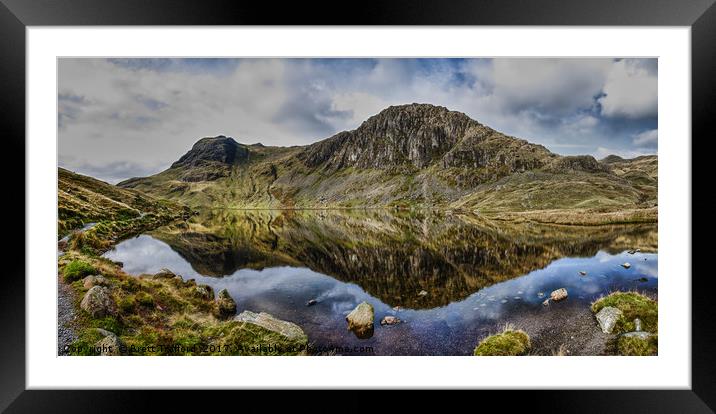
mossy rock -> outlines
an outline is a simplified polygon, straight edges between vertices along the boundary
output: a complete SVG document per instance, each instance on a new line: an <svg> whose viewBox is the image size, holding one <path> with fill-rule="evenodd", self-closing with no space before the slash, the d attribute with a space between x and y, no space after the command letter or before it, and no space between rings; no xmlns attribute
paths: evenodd
<svg viewBox="0 0 716 414"><path fill-rule="evenodd" d="M658 335L651 335L646 339L636 336L620 336L617 342L617 348L619 355L630 356L650 356L657 355L658 349Z"/></svg>
<svg viewBox="0 0 716 414"><path fill-rule="evenodd" d="M489 336L481 341L474 351L474 356L514 356L523 355L527 353L531 346L530 339L525 331L508 329L501 333Z"/></svg>
<svg viewBox="0 0 716 414"><path fill-rule="evenodd" d="M638 292L615 292L592 303L591 310L595 313L599 312L602 308L609 306L619 309L624 315L617 321L613 332L618 334L635 331L634 319L639 318L642 322L642 330L653 333L658 333L658 302Z"/></svg>

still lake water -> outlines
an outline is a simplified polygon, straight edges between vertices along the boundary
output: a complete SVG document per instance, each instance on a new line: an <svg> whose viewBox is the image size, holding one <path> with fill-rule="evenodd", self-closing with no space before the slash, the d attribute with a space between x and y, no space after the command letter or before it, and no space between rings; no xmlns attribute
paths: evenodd
<svg viewBox="0 0 716 414"><path fill-rule="evenodd" d="M588 306L595 299L614 290L638 290L657 294L658 259L656 225L579 227L493 222L471 216L431 212L397 213L384 211L352 212L226 211L211 210L182 223L174 224L122 242L104 256L123 263L124 270L131 274L156 273L165 267L187 279L211 286L215 292L226 288L237 303L238 311L266 312L302 326L315 350L341 354L412 355L470 355L477 341L516 317L531 312L558 312L558 306L543 307L542 303L553 289L567 288L570 305ZM360 339L348 330L344 316L363 300L374 306L376 326L372 338ZM398 316L405 323L382 327L378 322L386 315ZM311 307L306 305L311 298L319 302ZM629 270L621 265L630 262Z"/></svg>

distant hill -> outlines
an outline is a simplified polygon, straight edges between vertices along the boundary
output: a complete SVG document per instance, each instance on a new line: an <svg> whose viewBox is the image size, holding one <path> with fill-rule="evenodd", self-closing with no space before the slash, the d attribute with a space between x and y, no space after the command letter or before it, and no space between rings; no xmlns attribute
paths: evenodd
<svg viewBox="0 0 716 414"><path fill-rule="evenodd" d="M117 185L186 203L192 206L212 206L246 208L402 207L438 207L468 209L486 213L565 209L587 209L601 211L653 208L656 204L656 156L647 160L626 160L611 158L599 161L590 156L560 156L543 147L493 130L462 113L427 104L412 104L390 107L371 117L354 130L342 132L311 145L291 147L271 147L258 144L246 145L224 136L202 138L183 156L168 169L153 176L126 180Z"/></svg>

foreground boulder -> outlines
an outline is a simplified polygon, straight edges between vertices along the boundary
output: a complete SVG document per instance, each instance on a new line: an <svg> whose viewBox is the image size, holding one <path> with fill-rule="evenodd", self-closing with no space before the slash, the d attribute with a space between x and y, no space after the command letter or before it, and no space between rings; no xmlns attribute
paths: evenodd
<svg viewBox="0 0 716 414"><path fill-rule="evenodd" d="M374 328L374 310L372 306L366 302L362 302L352 311L346 316L346 320L348 323L348 328L359 338L364 339L372 336Z"/></svg>
<svg viewBox="0 0 716 414"><path fill-rule="evenodd" d="M219 292L217 304L218 317L223 318L227 318L236 314L237 307L236 303L230 295L227 289L223 289Z"/></svg>
<svg viewBox="0 0 716 414"><path fill-rule="evenodd" d="M106 287L98 286L94 286L86 292L79 306L94 318L100 318L115 313L115 304L109 293L109 291Z"/></svg>
<svg viewBox="0 0 716 414"><path fill-rule="evenodd" d="M233 319L236 321L247 323L259 326L263 328L281 335L290 340L302 342L307 340L307 337L303 330L297 325L291 322L280 320L265 312L257 313L250 311L244 311Z"/></svg>
<svg viewBox="0 0 716 414"><path fill-rule="evenodd" d="M623 312L617 308L609 306L603 308L596 314L596 318L603 333L611 334L613 330L616 325L617 321L623 316Z"/></svg>

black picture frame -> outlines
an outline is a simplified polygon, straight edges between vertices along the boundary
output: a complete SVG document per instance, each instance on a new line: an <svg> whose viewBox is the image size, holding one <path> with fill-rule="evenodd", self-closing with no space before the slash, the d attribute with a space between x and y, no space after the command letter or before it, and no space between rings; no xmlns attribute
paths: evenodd
<svg viewBox="0 0 716 414"><path fill-rule="evenodd" d="M324 2L271 3L267 2L156 0L0 0L0 118L2 122L5 183L15 201L6 216L12 218L6 231L14 233L15 254L7 254L0 295L0 320L2 344L0 376L0 409L10 412L119 411L166 408L166 401L170 400L186 409L207 407L208 400L186 392L147 393L103 391L25 391L25 263L25 240L25 228L17 218L33 219L26 214L25 184L16 171L25 171L25 136L25 30L27 26L106 25L325 25L530 25L691 26L692 88L692 136L707 137L713 136L708 124L716 115L716 9L713 0L650 0L588 1L584 0L414 1L400 0L343 4ZM524 391L516 398L501 391L491 393L500 400L509 401L511 410L523 405L525 409L556 412L712 412L716 407L716 323L715 307L711 304L710 275L692 278L692 386L690 390L570 391ZM315 407L316 396L290 396L293 403L309 408ZM393 396L405 407L410 403L406 398ZM410 400L419 404L425 396ZM233 392L227 399L236 400ZM55 144L48 136L48 145ZM451 403L446 399L444 409Z"/></svg>

